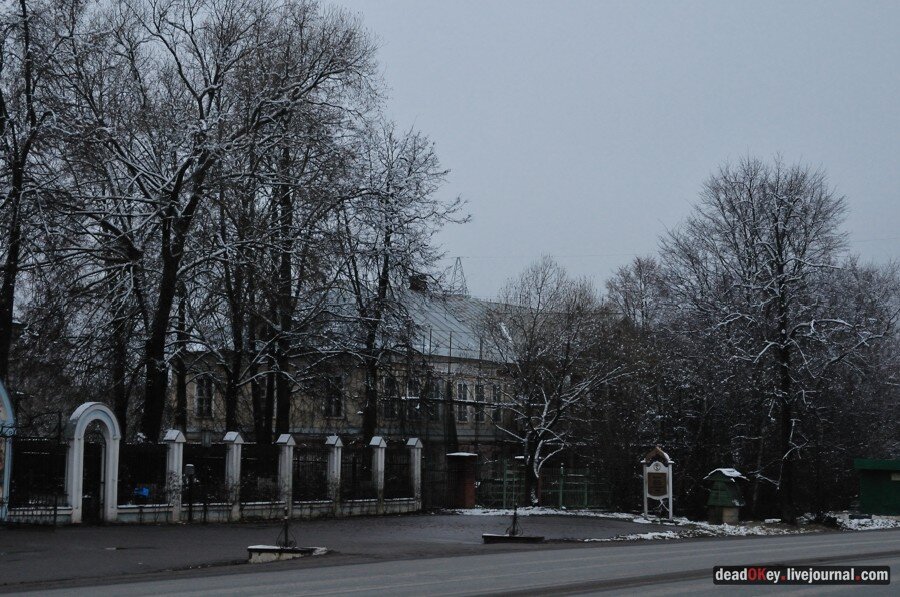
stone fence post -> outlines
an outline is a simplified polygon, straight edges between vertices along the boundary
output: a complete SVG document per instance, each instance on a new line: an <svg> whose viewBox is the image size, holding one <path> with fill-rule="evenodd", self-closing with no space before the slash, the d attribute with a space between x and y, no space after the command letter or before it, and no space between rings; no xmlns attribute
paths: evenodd
<svg viewBox="0 0 900 597"><path fill-rule="evenodd" d="M410 438L406 444L409 451L410 476L413 494L416 504L416 509L421 509L422 505L422 471L421 466L423 445L420 439L416 438Z"/></svg>
<svg viewBox="0 0 900 597"><path fill-rule="evenodd" d="M280 446L278 466L278 475L281 498L284 502L287 516L291 516L293 503L293 460L294 448L296 444L294 437L290 434L283 434L278 437L275 443Z"/></svg>
<svg viewBox="0 0 900 597"><path fill-rule="evenodd" d="M166 477L166 487L168 502L171 508L172 523L181 521L182 500L183 450L186 436L179 430L171 429L164 434L163 443L167 444Z"/></svg>
<svg viewBox="0 0 900 597"><path fill-rule="evenodd" d="M380 514L384 512L384 489L385 467L385 453L387 444L383 437L379 436L375 436L370 441L369 445L372 449L372 480L375 490L378 503L376 512Z"/></svg>
<svg viewBox="0 0 900 597"><path fill-rule="evenodd" d="M241 459L242 445L244 441L239 432L233 431L226 433L222 441L227 444L226 455L226 461L225 480L227 493L231 507L230 520L237 520L240 516L240 492L241 470Z"/></svg>
<svg viewBox="0 0 900 597"><path fill-rule="evenodd" d="M327 479L328 496L333 501L334 513L336 516L340 514L340 494L341 474L342 442L338 436L333 435L326 438L326 446L328 450L326 471Z"/></svg>

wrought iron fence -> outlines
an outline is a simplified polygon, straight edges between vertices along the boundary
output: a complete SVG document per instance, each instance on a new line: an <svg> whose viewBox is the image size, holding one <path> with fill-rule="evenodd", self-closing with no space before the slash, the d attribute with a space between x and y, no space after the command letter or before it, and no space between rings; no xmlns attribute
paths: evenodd
<svg viewBox="0 0 900 597"><path fill-rule="evenodd" d="M372 466L372 450L367 446L345 446L342 451L341 479L340 490L342 500L375 499L377 495L373 481Z"/></svg>
<svg viewBox="0 0 900 597"><path fill-rule="evenodd" d="M250 502L269 502L281 500L278 473L278 461L280 446L268 444L245 444L242 449L240 499L242 504Z"/></svg>
<svg viewBox="0 0 900 597"><path fill-rule="evenodd" d="M327 462L328 450L322 447L316 446L299 445L294 448L293 463L293 482L292 486L293 500L297 502L329 499L327 481Z"/></svg>
<svg viewBox="0 0 900 597"><path fill-rule="evenodd" d="M386 450L385 461L384 497L388 499L413 497L413 491L410 467L410 457L409 450L406 446L402 445L389 445Z"/></svg>
<svg viewBox="0 0 900 597"><path fill-rule="evenodd" d="M525 492L524 471L519 463L511 465L504 461L500 463L499 470L492 475L479 479L476 489L476 500L480 506L488 508L511 508L517 505L524 505L528 503Z"/></svg>
<svg viewBox="0 0 900 597"><path fill-rule="evenodd" d="M455 507L453 489L457 487L459 482L459 473L457 469L448 467L446 459L442 455L428 454L422 460L422 501L423 509L431 510Z"/></svg>
<svg viewBox="0 0 900 597"><path fill-rule="evenodd" d="M227 445L223 444L213 444L207 447L200 444L185 444L183 457L184 467L191 463L194 467L194 477L185 476L182 492L182 502L187 511L188 522L199 519L206 523L209 516L209 506L213 504L229 502L231 491L225 480L226 454Z"/></svg>
<svg viewBox="0 0 900 597"><path fill-rule="evenodd" d="M65 483L67 445L57 439L14 437L12 441L12 464L9 500L8 507L17 509L15 518L16 522L30 524L55 524L58 509L66 504Z"/></svg>
<svg viewBox="0 0 900 597"><path fill-rule="evenodd" d="M603 508L609 506L610 489L595 471L589 468L570 468L563 466L546 466L542 469L536 489L539 505L557 508ZM520 462L501 461L496 469L487 476L479 480L476 492L476 499L480 506L491 508L507 508L529 504L530 500L526 493L525 472Z"/></svg>
<svg viewBox="0 0 900 597"><path fill-rule="evenodd" d="M166 445L144 443L146 444L124 444L120 445L119 464L118 505L132 505L165 504L169 503L167 475L166 471L167 449Z"/></svg>
<svg viewBox="0 0 900 597"><path fill-rule="evenodd" d="M608 487L602 480L595 470L588 468L569 468L564 466L554 467L545 466L541 472L539 490L539 504L543 506L561 508L606 508L610 506L610 492Z"/></svg>

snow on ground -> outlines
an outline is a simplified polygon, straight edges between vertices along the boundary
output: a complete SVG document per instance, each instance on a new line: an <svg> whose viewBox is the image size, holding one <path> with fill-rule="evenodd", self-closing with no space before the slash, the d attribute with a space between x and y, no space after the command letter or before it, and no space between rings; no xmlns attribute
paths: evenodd
<svg viewBox="0 0 900 597"><path fill-rule="evenodd" d="M658 524L676 527L677 530L619 535L612 538L584 540L589 542L604 541L675 539L697 537L738 536L770 536L819 532L822 527L805 525L797 526L781 524L780 519L767 519L763 522L750 521L736 525L722 524L715 525L700 521L692 521L684 517L676 517L671 521L664 519L648 519L639 514L576 509L562 510L543 507L524 507L517 510L519 516L573 516L603 518L629 521L639 524ZM848 513L836 513L831 515L837 519L838 527L843 530L856 531L892 528L900 528L900 517L874 516L870 519L850 519ZM451 510L452 513L473 516L512 516L513 509L474 508L470 509Z"/></svg>
<svg viewBox="0 0 900 597"><path fill-rule="evenodd" d="M850 519L849 513L836 513L834 515L837 520L838 527L844 530L862 531L883 529L900 528L900 517L893 516L882 516L874 515L869 519Z"/></svg>
<svg viewBox="0 0 900 597"><path fill-rule="evenodd" d="M679 533L672 531L666 531L664 532L653 532L634 534L620 535L612 538L598 539L585 539L584 542L598 542L621 541L644 540L675 539L682 538Z"/></svg>

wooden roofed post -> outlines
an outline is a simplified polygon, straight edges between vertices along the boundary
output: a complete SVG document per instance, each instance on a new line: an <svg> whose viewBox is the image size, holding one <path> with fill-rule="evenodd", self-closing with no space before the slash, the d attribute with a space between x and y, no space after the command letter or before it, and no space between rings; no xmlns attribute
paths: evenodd
<svg viewBox="0 0 900 597"><path fill-rule="evenodd" d="M657 445L642 459L644 487L643 496L644 514L645 518L649 515L648 506L648 499L654 499L667 504L668 519L673 520L673 476L674 461Z"/></svg>

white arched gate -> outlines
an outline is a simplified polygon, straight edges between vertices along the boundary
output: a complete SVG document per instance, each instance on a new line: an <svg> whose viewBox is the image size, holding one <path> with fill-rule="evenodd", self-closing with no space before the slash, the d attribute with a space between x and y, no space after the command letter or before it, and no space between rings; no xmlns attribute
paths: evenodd
<svg viewBox="0 0 900 597"><path fill-rule="evenodd" d="M84 435L89 424L95 421L100 422L104 439L103 473L103 502L102 517L104 521L112 522L116 521L118 510L117 500L120 429L117 419L109 407L99 402L87 402L78 407L70 417L67 430L69 441L66 470L66 487L69 503L72 508L71 521L79 524L82 520L82 507L84 472Z"/></svg>

